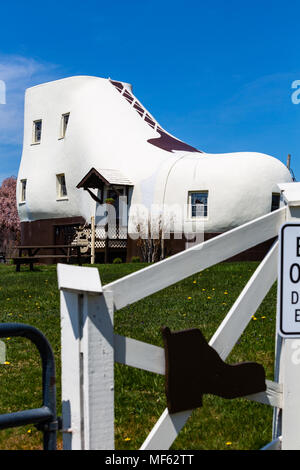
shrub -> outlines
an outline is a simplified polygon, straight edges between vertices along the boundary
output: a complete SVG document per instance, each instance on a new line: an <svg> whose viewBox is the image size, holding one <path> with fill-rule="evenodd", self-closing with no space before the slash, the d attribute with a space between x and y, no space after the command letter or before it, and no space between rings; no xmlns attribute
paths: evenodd
<svg viewBox="0 0 300 470"><path fill-rule="evenodd" d="M116 258L113 260L113 264L121 264L122 263L122 259L120 258Z"/></svg>
<svg viewBox="0 0 300 470"><path fill-rule="evenodd" d="M131 262L134 263L136 263L140 262L140 257L136 256L134 256L131 258Z"/></svg>

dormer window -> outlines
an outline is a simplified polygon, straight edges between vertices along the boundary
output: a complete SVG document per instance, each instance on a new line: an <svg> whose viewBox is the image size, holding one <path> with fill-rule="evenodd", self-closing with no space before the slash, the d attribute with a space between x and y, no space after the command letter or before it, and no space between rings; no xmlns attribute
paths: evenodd
<svg viewBox="0 0 300 470"><path fill-rule="evenodd" d="M68 124L69 120L70 113L66 113L62 115L61 120L61 137L59 138L63 138L65 137Z"/></svg>
<svg viewBox="0 0 300 470"><path fill-rule="evenodd" d="M33 122L33 143L36 144L41 142L42 126L42 120L37 120Z"/></svg>
<svg viewBox="0 0 300 470"><path fill-rule="evenodd" d="M65 175L63 174L58 174L57 176L56 174L57 182L57 199L66 199L67 197L67 190L66 186Z"/></svg>

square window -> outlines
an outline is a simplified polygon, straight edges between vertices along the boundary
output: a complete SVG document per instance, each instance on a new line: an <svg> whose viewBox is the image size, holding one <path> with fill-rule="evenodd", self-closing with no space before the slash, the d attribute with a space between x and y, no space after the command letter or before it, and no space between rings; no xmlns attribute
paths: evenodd
<svg viewBox="0 0 300 470"><path fill-rule="evenodd" d="M21 186L20 197L20 202L26 202L26 189L27 181L28 180L24 179L20 181Z"/></svg>
<svg viewBox="0 0 300 470"><path fill-rule="evenodd" d="M36 120L38 121L34 121L33 126L33 143L39 143L41 142L42 124L42 120Z"/></svg>
<svg viewBox="0 0 300 470"><path fill-rule="evenodd" d="M208 215L208 191L200 191L198 192L190 192L189 195L189 208L190 217L192 218L207 217Z"/></svg>
<svg viewBox="0 0 300 470"><path fill-rule="evenodd" d="M63 114L61 118L61 138L63 138L65 137L68 124L69 120L70 113L65 113L67 114Z"/></svg>
<svg viewBox="0 0 300 470"><path fill-rule="evenodd" d="M65 175L64 174L60 174L58 175L57 176L57 197L58 199L67 197L67 190L66 186Z"/></svg>

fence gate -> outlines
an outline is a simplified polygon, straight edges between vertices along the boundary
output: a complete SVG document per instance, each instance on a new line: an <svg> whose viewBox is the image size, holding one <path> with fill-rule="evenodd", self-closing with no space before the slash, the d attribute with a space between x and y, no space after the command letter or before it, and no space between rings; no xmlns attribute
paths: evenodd
<svg viewBox="0 0 300 470"><path fill-rule="evenodd" d="M113 312L122 308L256 245L277 236L282 224L289 220L299 222L300 214L300 183L289 183L279 186L283 193L285 205L277 210L171 257L102 287L97 268L58 265L58 282L61 293L62 365L62 384L64 449L114 449L114 361L134 367L160 374L165 374L164 349L153 345L115 334L113 328ZM299 346L299 340L285 339L278 337L276 347L275 381L266 381L267 391L244 397L274 407L273 441L263 449L300 449L300 362L291 361L291 356ZM278 242L277 240L248 282L209 342L224 361L227 357L276 279L278 267ZM142 445L140 450L164 450L170 447L191 414L192 410L171 414L166 409L163 413Z"/></svg>

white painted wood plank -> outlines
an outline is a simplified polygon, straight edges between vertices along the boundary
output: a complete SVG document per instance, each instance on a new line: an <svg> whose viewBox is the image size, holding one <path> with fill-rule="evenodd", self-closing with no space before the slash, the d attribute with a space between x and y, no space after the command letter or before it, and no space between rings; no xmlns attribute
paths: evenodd
<svg viewBox="0 0 300 470"><path fill-rule="evenodd" d="M254 302L259 301L257 305L259 305L267 293L266 289L269 284L270 288L276 278L277 272L277 249L278 243L277 241L250 279L237 300L212 338L209 343L221 356L224 361L227 357L245 328L254 312L248 310L249 306L254 307L253 296L259 298ZM159 449L169 449L174 440L174 427L172 417L166 409L160 419L154 427L143 445L148 449L155 449L156 443L161 443ZM179 424L183 426L191 414L188 410L187 412L182 412L180 421L177 425L176 430L181 431ZM266 396L258 398L262 398L267 401L273 398ZM260 289L260 282L263 283L264 288ZM266 281L263 281L264 277L266 277ZM240 303L244 307L240 308ZM229 345L227 347L227 341L229 341ZM233 334L230 332L233 328Z"/></svg>
<svg viewBox="0 0 300 470"><path fill-rule="evenodd" d="M281 450L282 446L282 438L281 436L273 440L262 448L259 450Z"/></svg>
<svg viewBox="0 0 300 470"><path fill-rule="evenodd" d="M283 355L281 354L282 344L282 337L276 334L275 357L275 361L274 380L277 382L282 383L283 377L282 371L283 371L282 363L283 361ZM273 414L273 440L277 438L282 435L282 409L275 407ZM278 305L279 300L278 293L277 296L277 303ZM277 305L277 315L279 310ZM279 288L279 282L278 284L278 290Z"/></svg>
<svg viewBox="0 0 300 470"><path fill-rule="evenodd" d="M296 339L284 338L282 345L283 362L282 363L283 402L282 423L282 450L300 450L300 340Z"/></svg>
<svg viewBox="0 0 300 470"><path fill-rule="evenodd" d="M102 287L99 272L97 268L83 267L75 266L64 264L57 263L58 286L60 290L63 289L66 291L77 292L81 293L86 292L92 294L98 294L102 292Z"/></svg>
<svg viewBox="0 0 300 470"><path fill-rule="evenodd" d="M266 379L267 391L250 395L243 397L246 399L275 407L282 408L283 402L283 389L282 385L272 381Z"/></svg>
<svg viewBox="0 0 300 470"><path fill-rule="evenodd" d="M80 354L80 339L81 335L79 318L80 314L80 303L78 294L62 291L60 295L61 327L61 349L62 369L61 373L62 393L62 414L63 436L63 446L64 450L83 450L82 433L82 390L81 377Z"/></svg>
<svg viewBox="0 0 300 470"><path fill-rule="evenodd" d="M278 250L278 242L276 242L260 264L229 311L225 318L212 337L209 343L220 355L224 361L229 354L251 319L252 315L254 315L259 306L276 280L277 276Z"/></svg>
<svg viewBox="0 0 300 470"><path fill-rule="evenodd" d="M82 341L83 367L84 409L85 409L84 428L85 450L110 450L114 449L114 345L113 322L113 304L111 292L107 292L103 295L94 296L86 294L84 296L83 313L83 337Z"/></svg>
<svg viewBox="0 0 300 470"><path fill-rule="evenodd" d="M165 410L147 437L140 449L141 450L163 450L168 449L173 442L191 414L192 410L172 414L172 415L168 413L168 409Z"/></svg>
<svg viewBox="0 0 300 470"><path fill-rule="evenodd" d="M118 335L114 335L114 343L115 361L126 365L152 372L164 375L165 373L165 353L163 348L130 338Z"/></svg>
<svg viewBox="0 0 300 470"><path fill-rule="evenodd" d="M120 309L126 306L173 284L191 275L229 258L241 252L262 242L278 235L279 228L285 220L286 216L286 206L280 209L211 239L162 261L154 264L144 269L124 277L105 286L103 290L109 290L113 292L115 309Z"/></svg>

